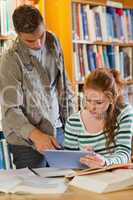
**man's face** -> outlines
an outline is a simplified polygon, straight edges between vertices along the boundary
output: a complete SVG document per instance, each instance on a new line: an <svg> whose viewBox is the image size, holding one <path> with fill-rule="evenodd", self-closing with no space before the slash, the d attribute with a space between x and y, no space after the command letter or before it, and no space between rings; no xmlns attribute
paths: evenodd
<svg viewBox="0 0 133 200"><path fill-rule="evenodd" d="M45 28L43 23L41 23L35 31L36 32L30 33L24 33L20 32L19 35L22 40L27 46L28 48L32 49L37 50L41 49L44 45L46 36L46 33Z"/></svg>

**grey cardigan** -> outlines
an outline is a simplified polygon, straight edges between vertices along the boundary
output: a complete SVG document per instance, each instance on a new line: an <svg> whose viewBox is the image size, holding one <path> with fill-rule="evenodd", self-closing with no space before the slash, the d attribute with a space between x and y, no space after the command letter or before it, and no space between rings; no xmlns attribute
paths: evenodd
<svg viewBox="0 0 133 200"><path fill-rule="evenodd" d="M54 34L47 32L46 35L46 41L45 43L47 52L46 61L46 69L35 58L30 55L29 50L18 36L16 40L13 45L6 54L2 56L1 60L0 69L0 89L1 93L2 115L2 122L3 130L9 143L19 145L30 145L30 142L28 138L32 130L36 127L45 133L53 135L54 131L52 123L49 114L50 108L51 110L50 100L52 97L50 91L51 83L56 84L58 94L58 98L60 113L60 117L64 126L66 118L74 111L74 95L71 89L69 81L67 80L64 68L64 62L62 50L58 41ZM51 77L50 75L50 70L53 69Z"/></svg>

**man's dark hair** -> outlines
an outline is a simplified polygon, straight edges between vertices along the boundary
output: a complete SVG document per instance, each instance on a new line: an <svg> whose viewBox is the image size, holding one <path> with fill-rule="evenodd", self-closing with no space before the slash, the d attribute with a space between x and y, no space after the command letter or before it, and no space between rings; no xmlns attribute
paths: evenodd
<svg viewBox="0 0 133 200"><path fill-rule="evenodd" d="M43 21L43 18L41 14L38 9L32 6L26 5L22 5L24 6L20 6L16 8L12 16L14 27L16 32L18 33L22 32L23 33L33 33Z"/></svg>

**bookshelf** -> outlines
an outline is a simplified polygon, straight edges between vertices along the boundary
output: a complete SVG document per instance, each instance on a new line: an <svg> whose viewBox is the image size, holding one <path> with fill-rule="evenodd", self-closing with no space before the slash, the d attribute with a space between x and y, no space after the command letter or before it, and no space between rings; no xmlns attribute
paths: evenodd
<svg viewBox="0 0 133 200"><path fill-rule="evenodd" d="M92 50L94 54L99 55L103 50L107 59L109 59L108 52L110 48L112 48L112 52L114 55L115 62L107 67L112 67L117 66L119 71L121 71L123 78L127 80L127 84L132 88L133 80L133 64L132 60L133 56L133 33L131 29L133 28L133 15L131 14L133 11L133 2L129 0L118 0L114 1L100 0L57 0L53 2L52 0L45 0L45 16L46 20L47 28L56 33L60 40L63 48L65 60L65 64L68 75L71 82L76 92L80 92L84 79L85 75L91 71L89 64L84 64L84 66L87 66L86 72L80 72L83 70L79 68L81 68L82 62L89 62L87 55L85 55L86 48L90 49L90 53ZM85 39L83 27L83 11L85 16L88 8L91 14L87 15L87 20L90 20L84 23L91 26L86 26L89 31L89 27L93 27L90 32L94 32L96 21L95 23L95 18L100 18L101 25L97 28L101 29L101 34L99 38L93 38L93 35L90 39L88 35ZM112 30L117 32L110 33L114 35L109 37L107 33L110 23L107 23L107 14L110 15L110 8L113 8L113 12L115 12L116 17L113 16L112 23ZM122 30L119 34L119 26L113 21L119 18L119 22L122 23ZM100 56L103 63L99 65L107 66L107 63L106 63L102 53ZM76 26L78 24L80 28L81 33L80 37L77 33ZM124 63L125 57L129 58L128 59L129 66ZM102 28L105 26L105 18L106 20L106 31ZM80 63L77 64L77 60L81 57ZM77 23L77 15L80 21ZM90 21L93 17L93 23ZM120 21L124 19L124 23ZM78 50L79 46L82 49ZM103 20L101 24L101 19ZM128 26L130 21L130 26ZM109 24L108 29L107 24ZM78 52L76 56L76 51ZM78 70L76 69L78 65ZM96 29L95 34L96 36ZM100 12L103 11L103 13Z"/></svg>

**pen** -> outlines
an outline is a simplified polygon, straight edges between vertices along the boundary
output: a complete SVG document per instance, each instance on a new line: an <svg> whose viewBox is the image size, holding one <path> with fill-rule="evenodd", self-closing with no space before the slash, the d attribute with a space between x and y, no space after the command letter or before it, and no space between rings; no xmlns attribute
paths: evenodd
<svg viewBox="0 0 133 200"><path fill-rule="evenodd" d="M28 165L28 169L35 174L35 175L40 176L36 171L29 166Z"/></svg>
<svg viewBox="0 0 133 200"><path fill-rule="evenodd" d="M28 169L32 172L37 176L44 178L55 178L64 177L66 175L62 174L59 174L55 175L57 174L53 175L48 175L47 177L47 175L43 177L33 169L32 168L28 166Z"/></svg>

